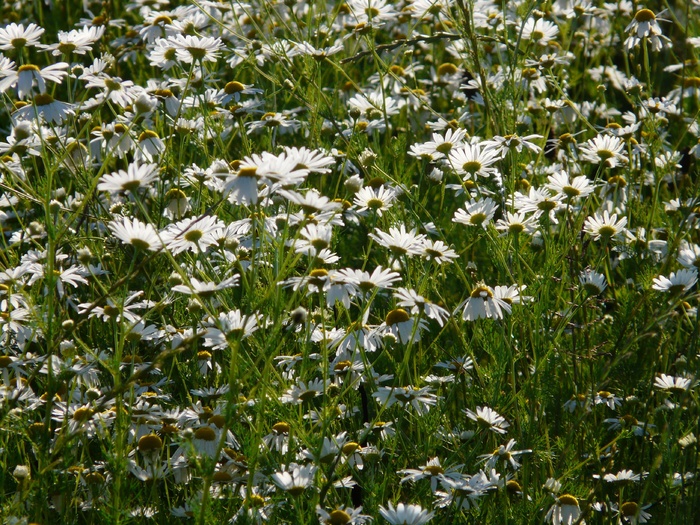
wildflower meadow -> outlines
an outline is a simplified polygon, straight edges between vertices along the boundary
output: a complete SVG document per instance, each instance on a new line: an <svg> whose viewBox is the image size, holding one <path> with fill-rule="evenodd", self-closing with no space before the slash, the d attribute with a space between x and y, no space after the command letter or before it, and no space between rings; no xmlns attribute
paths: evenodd
<svg viewBox="0 0 700 525"><path fill-rule="evenodd" d="M627 0L5 0L0 3L0 519L1 525L96 524L531 524L700 524L698 268L700 259L700 0L638 2Z"/></svg>

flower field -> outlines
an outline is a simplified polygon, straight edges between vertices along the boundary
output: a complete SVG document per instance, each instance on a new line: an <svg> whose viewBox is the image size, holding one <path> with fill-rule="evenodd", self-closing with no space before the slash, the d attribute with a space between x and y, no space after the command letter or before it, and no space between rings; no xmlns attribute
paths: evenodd
<svg viewBox="0 0 700 525"><path fill-rule="evenodd" d="M175 523L308 524L693 524L700 513L698 272L700 253L700 1L556 0L319 0L312 2L252 0L8 0L0 6L0 515L2 525Z"/></svg>

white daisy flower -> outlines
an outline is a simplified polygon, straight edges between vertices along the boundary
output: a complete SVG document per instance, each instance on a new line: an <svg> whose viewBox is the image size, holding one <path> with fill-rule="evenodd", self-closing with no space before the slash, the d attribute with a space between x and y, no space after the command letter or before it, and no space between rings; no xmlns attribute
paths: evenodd
<svg viewBox="0 0 700 525"><path fill-rule="evenodd" d="M481 226L484 230L491 222L495 213L498 209L498 205L489 197L480 200L472 199L464 205L464 209L459 209L456 211L452 221L458 223L464 224L468 226Z"/></svg>
<svg viewBox="0 0 700 525"><path fill-rule="evenodd" d="M602 216L598 210L593 216L589 216L586 220L584 226L584 232L588 233L595 240L603 239L604 240L614 240L624 236L626 231L627 217L622 217L618 222L618 217L616 213L610 215L608 210L604 210Z"/></svg>
<svg viewBox="0 0 700 525"><path fill-rule="evenodd" d="M382 217L383 212L389 210L397 196L396 191L391 188L384 186L375 189L369 186L365 186L358 190L354 197L354 205L358 207L357 212L361 214L371 211Z"/></svg>
<svg viewBox="0 0 700 525"><path fill-rule="evenodd" d="M591 269L586 269L579 274L579 282L586 292L590 295L598 295L602 293L607 286L606 279L604 275Z"/></svg>
<svg viewBox="0 0 700 525"><path fill-rule="evenodd" d="M507 428L511 425L505 420L506 419L488 406L478 407L475 412L469 409L465 409L463 412L467 415L468 418L476 422L481 427L492 431L499 434L503 434L507 433Z"/></svg>
<svg viewBox="0 0 700 525"><path fill-rule="evenodd" d="M395 508L390 501L387 507L379 506L379 513L386 521L392 525L422 525L433 519L434 513L422 508L420 505L399 503Z"/></svg>
<svg viewBox="0 0 700 525"><path fill-rule="evenodd" d="M579 151L581 155L581 159L596 164L602 163L609 167L613 168L621 164L625 164L630 161L624 153L625 149L625 143L617 136L607 135L599 135L587 141L579 146Z"/></svg>
<svg viewBox="0 0 700 525"><path fill-rule="evenodd" d="M313 487L315 474L317 467L313 465L300 465L293 463L286 468L274 473L271 477L273 482L282 490L293 496L300 496L308 487Z"/></svg>
<svg viewBox="0 0 700 525"><path fill-rule="evenodd" d="M553 525L572 525L578 522L581 515L578 499L570 494L564 494L556 498L554 505L550 508L545 517L545 520Z"/></svg>
<svg viewBox="0 0 700 525"><path fill-rule="evenodd" d="M113 221L107 224L113 234L125 244L130 244L136 248L143 251L159 251L163 245L154 227L137 219L131 219L124 217L120 220Z"/></svg>
<svg viewBox="0 0 700 525"><path fill-rule="evenodd" d="M463 176L463 180L475 179L477 176L488 177L494 176L498 170L493 165L502 158L494 148L484 147L478 143L466 144L449 152L448 161L456 173Z"/></svg>
<svg viewBox="0 0 700 525"><path fill-rule="evenodd" d="M457 310L463 308L462 315L462 319L466 321L471 321L482 318L489 318L500 319L504 316L503 311L509 314L511 313L511 306L505 301L496 297L493 288L481 283L471 292L470 297L457 307Z"/></svg>
<svg viewBox="0 0 700 525"><path fill-rule="evenodd" d="M8 51L11 50L19 50L25 47L33 47L37 45L41 36L46 30L34 23L29 23L26 28L23 24L11 23L3 27L0 27L0 50Z"/></svg>
<svg viewBox="0 0 700 525"><path fill-rule="evenodd" d="M129 192L133 193L142 188L148 188L159 176L158 167L154 164L142 164L130 163L126 171L122 170L108 174L103 175L100 179L97 188L100 191L105 191L113 193L124 192Z"/></svg>
<svg viewBox="0 0 700 525"><path fill-rule="evenodd" d="M673 295L688 291L697 283L697 270L682 269L677 272L672 272L669 277L662 276L654 277L653 282L652 289L663 292L667 292Z"/></svg>
<svg viewBox="0 0 700 525"><path fill-rule="evenodd" d="M654 387L663 390L680 393L685 392L693 388L696 382L690 378L679 376L673 376L665 374L661 374L655 378Z"/></svg>

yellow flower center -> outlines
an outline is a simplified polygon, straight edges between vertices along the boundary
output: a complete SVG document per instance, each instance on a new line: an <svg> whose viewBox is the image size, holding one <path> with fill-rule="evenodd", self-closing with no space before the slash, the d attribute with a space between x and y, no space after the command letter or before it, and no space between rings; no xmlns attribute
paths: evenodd
<svg viewBox="0 0 700 525"><path fill-rule="evenodd" d="M471 292L471 298L479 298L484 299L493 297L493 293L490 289L485 286L479 286Z"/></svg>
<svg viewBox="0 0 700 525"><path fill-rule="evenodd" d="M194 438L198 440L213 442L216 438L216 434L214 430L208 426L204 426L199 428L195 431Z"/></svg>
<svg viewBox="0 0 700 525"><path fill-rule="evenodd" d="M149 434L141 437L138 443L138 450L143 453L153 452L161 449L163 445L163 441L158 435L154 434Z"/></svg>
<svg viewBox="0 0 700 525"><path fill-rule="evenodd" d="M396 324L406 322L410 320L410 315L403 309L399 308L391 311L387 314L385 321L388 326L392 326Z"/></svg>
<svg viewBox="0 0 700 525"><path fill-rule="evenodd" d="M650 22L656 20L655 13L649 9L640 9L635 15L635 20L639 23Z"/></svg>
<svg viewBox="0 0 700 525"><path fill-rule="evenodd" d="M558 498L559 503L562 505L568 505L578 507L578 499L573 496L568 494L564 494Z"/></svg>
<svg viewBox="0 0 700 525"><path fill-rule="evenodd" d="M284 422L279 422L272 426L273 433L274 432L278 434L288 434L290 430L290 426L288 423Z"/></svg>
<svg viewBox="0 0 700 525"><path fill-rule="evenodd" d="M332 511L329 515L330 516L325 522L326 524L331 525L345 525L350 522L351 518L349 514L342 510L337 509Z"/></svg>

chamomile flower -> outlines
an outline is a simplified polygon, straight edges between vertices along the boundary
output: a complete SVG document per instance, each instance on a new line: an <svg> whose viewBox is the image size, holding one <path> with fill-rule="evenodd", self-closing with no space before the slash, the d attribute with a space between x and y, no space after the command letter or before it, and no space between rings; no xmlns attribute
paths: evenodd
<svg viewBox="0 0 700 525"><path fill-rule="evenodd" d="M516 457L525 454L533 452L529 449L525 450L513 450L516 443L515 439L510 439L505 445L501 445L490 454L487 454L479 456L485 463L486 468L489 470L495 468L500 461L507 462L513 470L518 470L521 465L516 459Z"/></svg>
<svg viewBox="0 0 700 525"><path fill-rule="evenodd" d="M75 54L84 55L90 51L92 47L104 34L105 30L105 26L92 26L68 31L59 31L57 36L58 42L50 45L38 45L38 47L46 51L50 51L53 56L68 55Z"/></svg>
<svg viewBox="0 0 700 525"><path fill-rule="evenodd" d="M390 501L387 507L379 506L379 513L386 521L392 525L422 525L433 519L434 513L422 508L420 505L399 503L395 508Z"/></svg>
<svg viewBox="0 0 700 525"><path fill-rule="evenodd" d="M430 411L430 407L437 405L438 397L432 391L429 386L418 388L410 385L406 387L379 387L373 395L376 399L378 403L384 407L389 407L397 403L405 408L412 407L418 415L423 415Z"/></svg>
<svg viewBox="0 0 700 525"><path fill-rule="evenodd" d="M505 420L506 419L488 406L483 407L477 407L476 412L466 408L463 412L467 415L467 417L474 421L482 428L484 428L496 433L501 434L507 433L507 428L511 425Z"/></svg>
<svg viewBox="0 0 700 525"><path fill-rule="evenodd" d="M636 436L642 436L646 434L648 429L654 427L654 425L640 421L632 415L626 414L624 416L604 419L603 422L609 425L608 430L624 430L629 431Z"/></svg>
<svg viewBox="0 0 700 525"><path fill-rule="evenodd" d="M473 143L451 150L448 156L448 163L454 170L457 174L462 175L464 181L475 179L479 176L488 178L495 175L498 171L494 164L502 158L494 148L483 147L480 143Z"/></svg>
<svg viewBox="0 0 700 525"><path fill-rule="evenodd" d="M417 293L414 289L398 288L393 295L398 299L397 306L410 308L411 313L416 314L422 314L429 318L436 320L441 327L443 326L445 321L449 318L449 312L445 309L433 303Z"/></svg>
<svg viewBox="0 0 700 525"><path fill-rule="evenodd" d="M511 306L505 301L496 297L493 289L484 283L480 283L471 291L470 295L457 309L463 308L462 315L462 319L466 321L472 321L483 318L487 318L500 319L504 317L504 311L509 314L511 313Z"/></svg>
<svg viewBox="0 0 700 525"><path fill-rule="evenodd" d="M490 224L499 206L489 197L482 199L472 199L464 205L464 209L458 209L453 218L453 222L464 224L468 226L481 226L484 230Z"/></svg>
<svg viewBox="0 0 700 525"><path fill-rule="evenodd" d="M678 262L687 269L692 270L696 270L700 269L700 248L697 244L685 242L681 244L681 248L677 258Z"/></svg>
<svg viewBox="0 0 700 525"><path fill-rule="evenodd" d="M625 30L629 35L624 44L627 51L631 51L635 47L639 45L642 39L648 39L654 51L660 51L664 46L671 43L670 39L664 36L658 21L660 20L667 21L659 17L650 9L645 8L637 11L633 19L628 25Z"/></svg>
<svg viewBox="0 0 700 525"><path fill-rule="evenodd" d="M603 478L607 483L623 483L638 482L644 477L646 473L638 474L633 471L628 469L625 469L620 471L616 474L609 473L604 475Z"/></svg>
<svg viewBox="0 0 700 525"><path fill-rule="evenodd" d="M460 470L464 465L457 465L446 468L442 466L439 457L433 457L426 464L421 466L417 469L407 469L396 471L404 476L401 480L402 484L408 481L415 482L422 479L430 479L431 491L435 494L439 482L444 488L454 487L463 477Z"/></svg>
<svg viewBox="0 0 700 525"><path fill-rule="evenodd" d="M150 162L157 161L161 154L165 151L166 147L164 143L157 133L151 130L144 130L139 136L135 146L134 160L137 162Z"/></svg>
<svg viewBox="0 0 700 525"><path fill-rule="evenodd" d="M395 190L386 186L381 186L376 189L366 185L358 190L354 197L354 205L358 207L357 212L360 214L365 214L368 212L373 212L380 216L392 207L393 203L396 199L397 195Z"/></svg>
<svg viewBox="0 0 700 525"><path fill-rule="evenodd" d="M671 272L669 277L662 276L654 277L653 282L652 289L663 292L667 292L672 295L674 295L689 291L697 282L697 270L682 269L677 272Z"/></svg>
<svg viewBox="0 0 700 525"><path fill-rule="evenodd" d="M104 175L100 179L97 188L100 191L105 191L113 193L124 192L136 193L140 188L149 188L152 183L158 179L159 173L156 164L142 164L130 163L126 171L122 170Z"/></svg>
<svg viewBox="0 0 700 525"><path fill-rule="evenodd" d="M575 523L581 523L579 520L581 513L579 503L577 498L569 494L564 494L556 498L554 505L547 512L545 520L553 525L572 525Z"/></svg>
<svg viewBox="0 0 700 525"><path fill-rule="evenodd" d="M616 240L624 236L626 231L627 217L622 217L619 221L616 213L610 215L608 210L604 210L602 214L598 211L594 215L587 218L584 225L584 232L588 233L595 240L601 239L605 241Z"/></svg>
<svg viewBox="0 0 700 525"><path fill-rule="evenodd" d="M537 227L536 216L527 217L525 213L520 211L513 213L506 210L504 218L497 220L495 226L496 229L501 232L500 236L511 235L519 235L522 233L529 235L533 234L536 230Z"/></svg>
<svg viewBox="0 0 700 525"><path fill-rule="evenodd" d="M548 176L548 181L546 187L555 192L562 195L565 199L571 201L588 197L594 191L594 186L586 176L580 175L573 178L565 171L559 171L552 175Z"/></svg>
<svg viewBox="0 0 700 525"><path fill-rule="evenodd" d="M407 344L420 341L420 337L421 331L427 329L427 324L425 320L412 317L402 308L396 308L388 313L383 324L376 329L384 336L389 334L395 338L401 344Z"/></svg>
<svg viewBox="0 0 700 525"><path fill-rule="evenodd" d="M509 134L504 136L496 135L491 139L483 142L483 145L493 150L499 157L504 158L509 151L520 153L524 150L528 150L533 153L538 154L543 149L532 140L537 139L542 139L542 135L534 134L523 136L516 134Z"/></svg>
<svg viewBox="0 0 700 525"><path fill-rule="evenodd" d="M34 23L29 23L26 28L23 24L12 23L0 28L0 50L8 51L11 50L20 50L26 47L35 47L39 42L40 37L44 34L45 30L41 27Z"/></svg>
<svg viewBox="0 0 700 525"><path fill-rule="evenodd" d="M451 129L446 130L444 136L438 133L433 133L431 141L416 145L412 150L410 154L417 157L428 158L435 160L443 158L454 149L464 146L464 141L466 134L465 130L459 128L455 130Z"/></svg>
<svg viewBox="0 0 700 525"><path fill-rule="evenodd" d="M175 48L176 58L183 63L187 64L209 62L216 62L220 54L223 44L220 38L214 38L205 36L199 37L200 36L178 34L165 40Z"/></svg>
<svg viewBox="0 0 700 525"><path fill-rule="evenodd" d="M660 390L678 393L684 393L693 388L695 384L694 380L690 378L681 376L673 376L662 373L654 379L654 387Z"/></svg>
<svg viewBox="0 0 700 525"><path fill-rule="evenodd" d="M365 271L347 268L339 270L335 275L336 282L351 284L355 289L355 293L362 296L374 293L377 290L392 289L394 284L401 280L401 276L396 272L379 266L371 273Z"/></svg>
<svg viewBox="0 0 700 525"><path fill-rule="evenodd" d="M558 36L559 31L558 27L554 23L540 18L541 19L528 18L525 23L522 29L522 40L531 41L540 46L545 46Z"/></svg>
<svg viewBox="0 0 700 525"><path fill-rule="evenodd" d="M557 213L565 208L564 198L563 194L553 193L545 187L536 188L531 186L527 194L515 192L515 200L514 204L517 211L524 213L533 213L533 219L538 219L543 216L547 217L551 223L558 224Z"/></svg>
<svg viewBox="0 0 700 525"><path fill-rule="evenodd" d="M641 523L647 523L651 516L651 514L645 511L652 505L640 506L637 502L629 501L621 504L618 509L616 506L611 509L617 514L620 523L628 523L632 525L637 525Z"/></svg>
<svg viewBox="0 0 700 525"><path fill-rule="evenodd" d="M206 251L209 247L218 244L217 237L225 227L225 224L219 220L216 216L206 215L203 216L186 219L170 225L160 234L167 248L175 255L187 251L197 252L198 251Z"/></svg>
<svg viewBox="0 0 700 525"><path fill-rule="evenodd" d="M372 517L368 515L362 514L362 506L355 508L343 506L341 505L333 510L328 511L319 507L316 508L320 523L332 525L338 524L349 525L362 525L371 521Z"/></svg>
<svg viewBox="0 0 700 525"><path fill-rule="evenodd" d="M607 286L606 279L604 275L591 269L586 269L579 274L579 282L588 295L599 295L604 291Z"/></svg>
<svg viewBox="0 0 700 525"><path fill-rule="evenodd" d="M613 411L621 405L621 398L610 392L601 390L596 393L593 400L595 405L603 404L607 406Z"/></svg>
<svg viewBox="0 0 700 525"><path fill-rule="evenodd" d="M207 298L212 297L215 293L238 285L239 277L238 275L234 275L217 283L204 281L200 281L194 277L190 277L188 285L183 284L172 287L172 291L182 293L186 295L196 295L202 298Z"/></svg>
<svg viewBox="0 0 700 525"><path fill-rule="evenodd" d="M442 241L438 240L434 241L426 238L423 243L422 250L422 256L427 259L435 262L440 265L442 264L455 262L453 261L460 257L454 250Z"/></svg>
<svg viewBox="0 0 700 525"><path fill-rule="evenodd" d="M306 489L314 486L314 480L317 467L313 465L300 465L293 463L287 467L271 475L272 480L279 489L286 492L295 497L301 495Z"/></svg>
<svg viewBox="0 0 700 525"><path fill-rule="evenodd" d="M258 324L259 314L245 314L238 309L219 313L217 318L208 317L204 323L205 330L203 346L219 350L227 347L232 339L245 339L251 336L259 328Z"/></svg>
<svg viewBox="0 0 700 525"><path fill-rule="evenodd" d="M280 396L280 400L282 403L298 405L324 394L326 389L326 385L323 379L315 379L307 382L299 380Z"/></svg>
<svg viewBox="0 0 700 525"><path fill-rule="evenodd" d="M611 168L627 163L629 159L624 153L625 144L618 136L604 134L606 135L599 135L587 141L579 146L579 151L581 159L595 164L603 164Z"/></svg>
<svg viewBox="0 0 700 525"><path fill-rule="evenodd" d="M399 228L391 227L387 233L375 228L375 233L370 233L369 237L375 241L378 245L389 249L393 257L412 256L421 254L423 249L423 243L425 235L416 233L418 232L414 229L407 231L405 225L401 224Z"/></svg>
<svg viewBox="0 0 700 525"><path fill-rule="evenodd" d="M163 245L153 225L145 223L137 219L130 219L125 217L120 220L113 221L108 224L109 228L115 236L125 244L130 244L136 248L143 251L159 251Z"/></svg>
<svg viewBox="0 0 700 525"><path fill-rule="evenodd" d="M0 71L0 93L4 93L11 87L16 87L18 99L23 99L32 94L34 85L40 94L45 94L47 90L46 82L52 82L59 85L67 74L68 64L64 62L57 62L41 69L37 66L33 64L25 64L20 66L15 70L12 68L6 68Z"/></svg>

